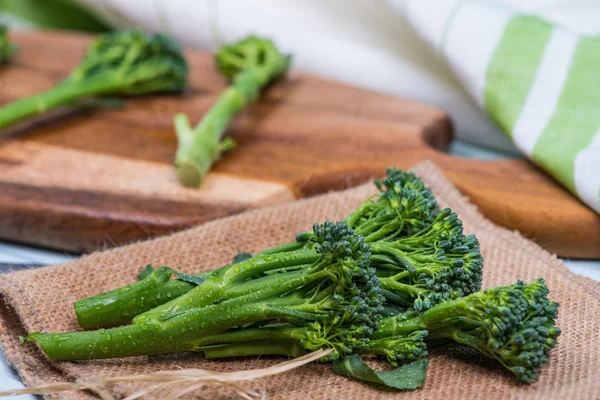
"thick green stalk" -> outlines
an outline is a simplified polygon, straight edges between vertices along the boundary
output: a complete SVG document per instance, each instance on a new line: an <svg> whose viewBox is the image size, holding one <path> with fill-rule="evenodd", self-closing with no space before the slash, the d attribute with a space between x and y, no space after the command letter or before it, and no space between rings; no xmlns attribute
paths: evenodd
<svg viewBox="0 0 600 400"><path fill-rule="evenodd" d="M120 289L78 301L75 305L76 313L81 326L85 329L113 326L130 322L132 317L171 300L193 289L194 285L175 280L170 281L163 286L157 284L154 278L146 282L147 278L130 286L132 289L123 294ZM248 293L268 281L256 281L255 277L262 273L279 272L289 267L294 268L305 266L316 260L316 254L313 250L301 249L305 245L300 242L291 242L257 254L252 258L239 263L225 266L211 273L207 281L200 286L198 297L204 297L204 304L208 304L225 295L222 289L227 287L227 296L232 297ZM381 277L381 284L391 295L396 294L397 303L409 306L414 302L407 294L417 297L426 294L425 290L395 281L410 275L406 270L389 278ZM377 268L381 266L378 257L389 257L393 265L413 266L411 259L406 253L391 247L390 243L371 243L372 254L371 258ZM246 283L231 285L231 277L235 277L239 283L254 278ZM279 273L270 278L275 282L282 279ZM236 271L250 271L241 275ZM171 293L172 297L167 296Z"/></svg>
<svg viewBox="0 0 600 400"><path fill-rule="evenodd" d="M197 347L193 339L197 337L208 336L238 325L280 316L282 312L277 308L265 303L242 304L240 299L201 309L191 309L164 320L147 316L134 324L110 329L82 332L52 333L53 334L35 333L29 335L28 340L37 342L51 360L82 360L162 354L179 352L194 351ZM242 316L233 320L230 313L235 307Z"/></svg>
<svg viewBox="0 0 600 400"><path fill-rule="evenodd" d="M52 334L34 333L29 336L28 340L37 342L52 360L79 360L162 354L195 350L199 339L222 332L234 327L254 322L279 318L308 319L314 320L327 317L326 313L315 313L312 304L306 304L309 300L293 296L287 297L282 296L296 289L328 277L329 271L320 269L315 272L292 278L285 282L255 291L247 295L225 300L217 304L203 305L203 298L198 296L200 286L177 299L135 317L131 325L111 329L81 332L56 333Z"/></svg>
<svg viewBox="0 0 600 400"><path fill-rule="evenodd" d="M285 339L299 341L306 338L307 328L303 327L299 327L287 324L275 324L257 328L246 328L232 329L225 332L197 339L195 343L199 350L203 346L223 345L232 343L247 342L259 340L278 339Z"/></svg>
<svg viewBox="0 0 600 400"><path fill-rule="evenodd" d="M172 273L169 268L162 267L155 270L147 277L131 285L75 302L74 307L80 326L85 329L94 329L125 324L130 322L133 317L167 302L184 294L193 289L196 285L176 279L171 279Z"/></svg>
<svg viewBox="0 0 600 400"><path fill-rule="evenodd" d="M395 281L394 277L381 277L380 280L381 288L390 292L397 295L395 298L401 298L398 294L403 294L402 298L406 297L407 298L400 303L406 306L411 306L414 302L414 298L418 298L427 294L429 291L414 286ZM406 296L406 295L414 296L411 298Z"/></svg>
<svg viewBox="0 0 600 400"><path fill-rule="evenodd" d="M8 104L4 106L0 107L0 128L8 126L14 123L58 107L63 106L71 105L76 101L84 97L99 95L112 90L115 86L111 80L97 79L91 82L87 81L76 81L69 79L46 91Z"/></svg>
<svg viewBox="0 0 600 400"><path fill-rule="evenodd" d="M296 358L306 354L306 350L296 340L282 339L265 339L241 343L232 343L223 345L211 346L201 349L207 359L217 359L235 357L275 355Z"/></svg>
<svg viewBox="0 0 600 400"><path fill-rule="evenodd" d="M172 301L161 306L169 314L177 313L181 310L186 310L192 304L196 307L208 306L221 299L227 296L228 290L233 289L235 285L239 285L243 284L250 279L260 275L265 272L282 268L299 265L309 264L318 260L319 256L314 250L299 250L298 251L277 255L267 255L253 258L215 270L208 277L202 284L196 287L186 294L177 298ZM253 288L247 288L249 292L253 292ZM257 289L262 289L262 286L258 286Z"/></svg>
<svg viewBox="0 0 600 400"><path fill-rule="evenodd" d="M480 326L480 322L465 317L471 310L469 304L465 302L464 298L460 298L455 300L449 300L441 303L419 315L407 318L402 314L397 316L384 319L379 323L379 327L372 337L375 339L394 336L404 336L418 330L425 330L429 331L428 339L435 339L445 337L445 329L452 327L455 328L464 327L470 329Z"/></svg>
<svg viewBox="0 0 600 400"><path fill-rule="evenodd" d="M257 99L264 80L264 71L257 69L250 69L238 74L230 87L225 90L195 128L191 128L188 118L185 114L178 114L175 118L175 127L179 144L175 159L178 178L183 185L193 187L198 187L204 177L208 172L213 164L220 158L221 153L233 147L234 143L232 140L221 140L227 127L237 114L249 104Z"/></svg>
<svg viewBox="0 0 600 400"><path fill-rule="evenodd" d="M175 279L170 279L172 274L168 268L160 268L155 270L147 277L129 286L80 300L75 303L75 311L80 325L85 329L104 328L129 323L133 317L170 301L192 290L196 287L192 284ZM227 297L232 297L252 291L255 287L251 281L244 283L247 279L271 270L308 264L316 260L318 255L313 251L301 251L275 257L270 254L259 255L239 263L225 266L210 273L208 277L208 283L200 285L203 289L198 289L197 298L206 296L201 304L209 304L225 295L223 290L228 289ZM203 277L207 274L202 273L194 276ZM281 280L281 276L273 280ZM234 279L237 285L232 285ZM243 273L238 276L238 272Z"/></svg>
<svg viewBox="0 0 600 400"><path fill-rule="evenodd" d="M198 351L203 351L208 359L244 356L279 355L294 357L301 356L307 352L300 343L303 340L307 339L308 331L306 327L298 327L287 324L278 324L256 328L247 328L235 329L222 333L203 338L196 342Z"/></svg>

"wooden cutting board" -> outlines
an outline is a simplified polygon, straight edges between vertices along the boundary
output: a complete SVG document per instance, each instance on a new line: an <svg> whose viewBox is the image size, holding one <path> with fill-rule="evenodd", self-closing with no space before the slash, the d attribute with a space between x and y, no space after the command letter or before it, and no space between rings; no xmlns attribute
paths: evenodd
<svg viewBox="0 0 600 400"><path fill-rule="evenodd" d="M600 258L600 217L554 183L549 177L524 160L483 161L459 158L442 153L453 138L449 117L441 110L409 100L383 95L297 73L269 89L263 100L241 115L228 132L240 145L220 161L199 190L179 186L171 165L176 146L171 119L176 112L185 111L193 121L200 119L227 83L216 73L211 55L190 51L191 87L183 94L127 99L124 109L69 111L9 129L0 135L0 239L83 253L164 234L248 209L287 202L332 190L342 189L383 174L388 165L407 168L423 160L432 160L489 219L521 233L562 256ZM0 105L44 89L60 81L81 59L90 37L55 33L24 33L13 36L21 50L13 65L0 70Z"/></svg>

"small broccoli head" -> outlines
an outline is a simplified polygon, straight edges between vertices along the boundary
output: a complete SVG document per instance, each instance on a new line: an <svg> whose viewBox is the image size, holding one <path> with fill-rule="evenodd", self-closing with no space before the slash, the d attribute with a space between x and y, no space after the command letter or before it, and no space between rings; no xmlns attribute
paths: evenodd
<svg viewBox="0 0 600 400"><path fill-rule="evenodd" d="M430 190L425 187L422 181L413 174L394 169L389 169L387 178L383 180L376 180L375 184L381 192L366 201L345 220L352 229L365 236L365 242L371 242L385 240L391 240L395 238L410 236L423 229L430 224L440 210Z"/></svg>
<svg viewBox="0 0 600 400"><path fill-rule="evenodd" d="M530 383L538 379L540 368L548 362L548 353L556 344L561 331L555 324L558 308L558 304L549 300L547 296L549 292L542 278L528 285L520 281L513 285L486 290L466 297L461 306L464 312L462 316L472 321L479 321L480 325L472 329L466 328L454 332L456 342L468 345L497 360L515 375L520 382Z"/></svg>
<svg viewBox="0 0 600 400"><path fill-rule="evenodd" d="M421 285L429 290L427 294L415 300L413 307L416 311L423 311L443 301L455 299L466 296L481 290L483 261L476 236L472 235L467 237L463 237L464 241L459 245L445 250L443 255L435 256L421 268L415 281L416 285Z"/></svg>
<svg viewBox="0 0 600 400"><path fill-rule="evenodd" d="M425 330L419 330L404 336L393 336L372 340L363 346L358 348L357 351L360 354L372 354L385 356L390 364L394 367L426 357L428 354L427 347L425 339L429 333Z"/></svg>
<svg viewBox="0 0 600 400"><path fill-rule="evenodd" d="M127 94L136 95L148 93L181 91L187 84L188 67L182 49L179 44L169 37L163 34L148 35L138 30L110 32L99 36L91 46L85 58L79 66L75 68L69 78L73 82L97 80L112 83L102 94Z"/></svg>
<svg viewBox="0 0 600 400"><path fill-rule="evenodd" d="M8 30L6 26L0 24L0 64L4 64L9 62L17 52L17 47L11 43L10 39L8 35Z"/></svg>
<svg viewBox="0 0 600 400"><path fill-rule="evenodd" d="M308 274L326 273L326 279L312 295L308 308L327 312L329 316L327 320L319 322L318 329L314 329L315 333L311 338L309 349L322 347L322 343L330 343L329 347L336 349L330 357L336 358L343 354L349 354L356 344L362 344L377 328L378 321L382 318L384 298L374 269L370 265L369 245L364 243L363 237L357 234L343 222L315 224L309 241L313 243L316 252L322 257L307 270Z"/></svg>
<svg viewBox="0 0 600 400"><path fill-rule="evenodd" d="M531 383L539 378L539 369L548 362L548 354L556 345L557 339L561 332L560 328L555 326L555 320L558 315L558 303L550 301L547 297L549 291L541 278L528 285L518 281L517 285L522 287L522 297L526 304L522 326L517 330L509 334L506 341L497 349L493 349L492 355L516 375L519 380L525 383Z"/></svg>
<svg viewBox="0 0 600 400"><path fill-rule="evenodd" d="M359 321L375 330L377 320L381 318L383 311L383 304L385 300L381 293L380 283L375 270L370 263L370 246L364 242L364 238L352 230L342 220L334 223L328 221L321 225L315 224L313 228L314 234L310 240L316 242L315 251L320 254L327 263L331 279L336 283L334 295L345 299L342 317L342 321Z"/></svg>
<svg viewBox="0 0 600 400"><path fill-rule="evenodd" d="M371 247L372 257L372 265L377 268L388 301L405 308L411 308L417 312L422 312L444 301L459 298L481 290L483 260L478 242L475 236L463 236L462 225L456 214L447 209L441 212L431 225L417 234L410 237L400 238L394 241L373 243Z"/></svg>
<svg viewBox="0 0 600 400"><path fill-rule="evenodd" d="M251 36L232 44L224 46L216 53L215 57L218 68L221 73L230 80L234 80L240 73L251 70L267 72L264 76L261 86L266 85L272 81L278 79L284 75L289 67L291 56L280 52L271 40L255 36Z"/></svg>
<svg viewBox="0 0 600 400"><path fill-rule="evenodd" d="M461 246L464 240L463 229L463 224L457 214L447 207L439 213L430 225L410 237L401 238L395 242L396 247L403 250L425 252L433 254L443 255L445 251Z"/></svg>
<svg viewBox="0 0 600 400"><path fill-rule="evenodd" d="M376 186L381 190L386 192L392 192L403 197L402 192L408 193L413 192L418 198L418 205L412 205L413 212L417 212L422 215L423 219L426 224L430 223L437 215L440 211L439 206L431 190L427 188L423 181L412 172L407 172L394 168L388 168L386 179L375 181Z"/></svg>

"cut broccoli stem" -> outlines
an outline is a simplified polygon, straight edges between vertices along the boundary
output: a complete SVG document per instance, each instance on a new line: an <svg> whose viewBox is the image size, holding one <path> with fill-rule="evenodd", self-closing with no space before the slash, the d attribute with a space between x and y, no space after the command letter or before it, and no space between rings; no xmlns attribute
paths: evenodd
<svg viewBox="0 0 600 400"><path fill-rule="evenodd" d="M197 349L193 338L211 335L235 326L257 321L289 317L301 318L305 315L300 311L295 311L289 304L295 305L300 301L285 299L253 301L244 297L227 301L219 304L201 308L189 308L185 311L169 315L141 314L136 317L133 324L116 328L82 332L55 333L51 334L35 333L29 335L28 340L37 342L51 360L82 360L162 354L191 351ZM237 309L236 318L232 318L231 313L232 309ZM273 293L281 294L282 290L272 290ZM272 294L265 291L265 295Z"/></svg>
<svg viewBox="0 0 600 400"><path fill-rule="evenodd" d="M236 285L242 285L243 290L250 293L258 288L262 288L262 286L251 284L251 278L259 276L265 272L291 266L310 264L319 260L319 254L313 250L297 250L299 251L282 254L277 256L273 255L267 255L260 257L254 257L245 261L227 266L214 271L207 278L203 284L196 287L185 296L181 296L168 303L170 312L176 312L176 310L188 308L191 300L197 307L211 304L216 301L228 295L228 290L232 290Z"/></svg>
<svg viewBox="0 0 600 400"><path fill-rule="evenodd" d="M113 326L131 322L133 317L179 297L191 291L196 285L186 282L170 279L173 273L171 269L162 267L155 270L145 278L131 285L96 296L80 300L75 303L75 311L80 325L85 329L89 329ZM210 304L224 295L223 289L229 286L233 278L239 282L244 282L249 275L283 267L310 263L319 258L314 251L305 251L289 256L274 257L268 255L264 257L255 257L236 264L229 265L212 272L195 275L206 277L208 282L199 289L194 292L198 299L203 298L197 305ZM237 294L241 291L250 292L255 288L249 283L235 288ZM172 307L179 307L178 303L174 303ZM249 270L253 271L251 273L243 272ZM237 271L242 275L236 276ZM234 269L227 271L235 265Z"/></svg>
<svg viewBox="0 0 600 400"><path fill-rule="evenodd" d="M75 105L80 101L92 97L110 95L137 95L154 93L180 91L186 87L188 69L182 50L176 42L164 35L160 34L149 36L140 31L117 31L100 35L91 45L85 58L71 73L65 80L49 90L14 102L0 108L0 129L31 116L37 115L60 106Z"/></svg>
<svg viewBox="0 0 600 400"><path fill-rule="evenodd" d="M227 127L240 111L257 100L262 89L280 77L287 71L289 64L289 56L280 53L270 40L256 37L249 37L237 43L223 47L216 55L216 60L221 73L232 81L231 85L219 96L216 102L193 129L186 114L176 114L174 121L178 144L175 160L175 165L179 180L184 186L198 187L212 166L220 157L222 153L234 147L235 143L231 138L222 139Z"/></svg>
<svg viewBox="0 0 600 400"><path fill-rule="evenodd" d="M303 326L296 326L288 324L274 324L256 328L240 328L232 329L222 333L200 338L195 343L199 349L206 346L219 345L241 342L247 342L265 339L281 339L300 340L305 339L308 332L307 328Z"/></svg>
<svg viewBox="0 0 600 400"><path fill-rule="evenodd" d="M170 268L162 267L153 271L141 280L131 285L77 301L74 306L79 324L85 329L105 328L130 323L133 317L179 297L198 286L178 279L171 279L173 272ZM242 291L246 293L256 289L252 281L244 284L245 280L253 274L260 274L270 270L309 264L318 258L317 254L311 249L277 257L267 254L263 256L258 255L238 263L225 266L217 270L196 275L196 277L205 277L209 282L197 291L197 298L205 297L201 304L209 304L225 294L221 289L228 287L233 279L242 284L229 287L230 291L227 295L230 297L239 295ZM238 271L241 273L248 270L253 272L245 272L241 275L236 275ZM275 275L273 282L282 278Z"/></svg>
<svg viewBox="0 0 600 400"><path fill-rule="evenodd" d="M187 304L186 310L176 307L169 307L169 303L134 317L133 324L116 328L82 332L56 333L52 334L36 333L29 335L28 340L37 342L52 360L81 360L163 354L178 352L194 351L196 347L195 339L221 332L230 328L248 323L279 318L305 318L310 314L312 318L327 317L325 312L314 315L302 307L305 300L280 296L304 284L310 279L319 279L327 275L327 271L319 271L308 278L304 277L293 279L284 285L265 289L260 292L224 301L218 304L194 308L193 302L187 301L193 291L178 298ZM231 313L235 309L235 318ZM308 304L306 309L312 308Z"/></svg>
<svg viewBox="0 0 600 400"><path fill-rule="evenodd" d="M93 329L114 326L129 323L133 317L178 297L188 292L196 286L193 284L176 279L170 279L173 273L171 269L166 267L162 267L155 270L143 279L131 285L96 296L76 301L74 306L78 321L81 327L85 329Z"/></svg>

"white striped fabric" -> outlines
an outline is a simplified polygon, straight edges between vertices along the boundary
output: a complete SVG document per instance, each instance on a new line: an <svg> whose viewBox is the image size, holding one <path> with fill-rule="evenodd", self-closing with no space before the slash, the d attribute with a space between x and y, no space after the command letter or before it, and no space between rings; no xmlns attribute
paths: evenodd
<svg viewBox="0 0 600 400"><path fill-rule="evenodd" d="M274 37L283 48L294 53L294 67L328 77L436 104L447 110L455 121L459 138L494 147L509 147L511 143L499 133L498 127L515 143L518 148L599 213L600 199L597 134L600 124L600 37L591 35L600 33L600 2L589 0L330 0L261 0L260 5L244 0L76 0L118 26L139 26L147 30L165 30L187 45L212 49L221 41L231 41L253 32ZM479 106L479 111L455 84L447 70L425 51L406 26L406 20L435 49L446 58L456 75ZM407 18L396 18L386 5L405 12ZM536 10L554 22L548 22L526 13ZM556 26L557 22L568 24L570 30Z"/></svg>
<svg viewBox="0 0 600 400"><path fill-rule="evenodd" d="M579 152L575 159L575 184L577 192L585 203L592 204L600 197L600 128L596 133L590 145Z"/></svg>
<svg viewBox="0 0 600 400"><path fill-rule="evenodd" d="M452 67L465 86L475 98L479 105L483 105L484 92L486 80L487 67L493 53L499 41L502 37L508 22L515 15L514 11L507 7L495 4L491 6L486 3L471 1L460 1L456 7L453 18L448 20L445 26L446 35L442 37L442 42L440 46L444 55L449 59L453 60ZM472 29L454 29L455 26L470 26ZM467 45L475 39L477 40L477 46Z"/></svg>
<svg viewBox="0 0 600 400"><path fill-rule="evenodd" d="M600 36L584 36L531 15L516 11L489 0L408 0L403 4L407 18L418 33L445 57L458 78L476 101L514 142L520 150L578 196L593 209L600 213ZM428 18L432 9L443 8L434 18Z"/></svg>
<svg viewBox="0 0 600 400"><path fill-rule="evenodd" d="M532 154L534 147L550 118L554 112L567 77L572 57L578 41L578 36L564 29L554 29L546 46L531 87L512 132L514 141L518 148L526 154ZM541 103L545 106L540 107Z"/></svg>

